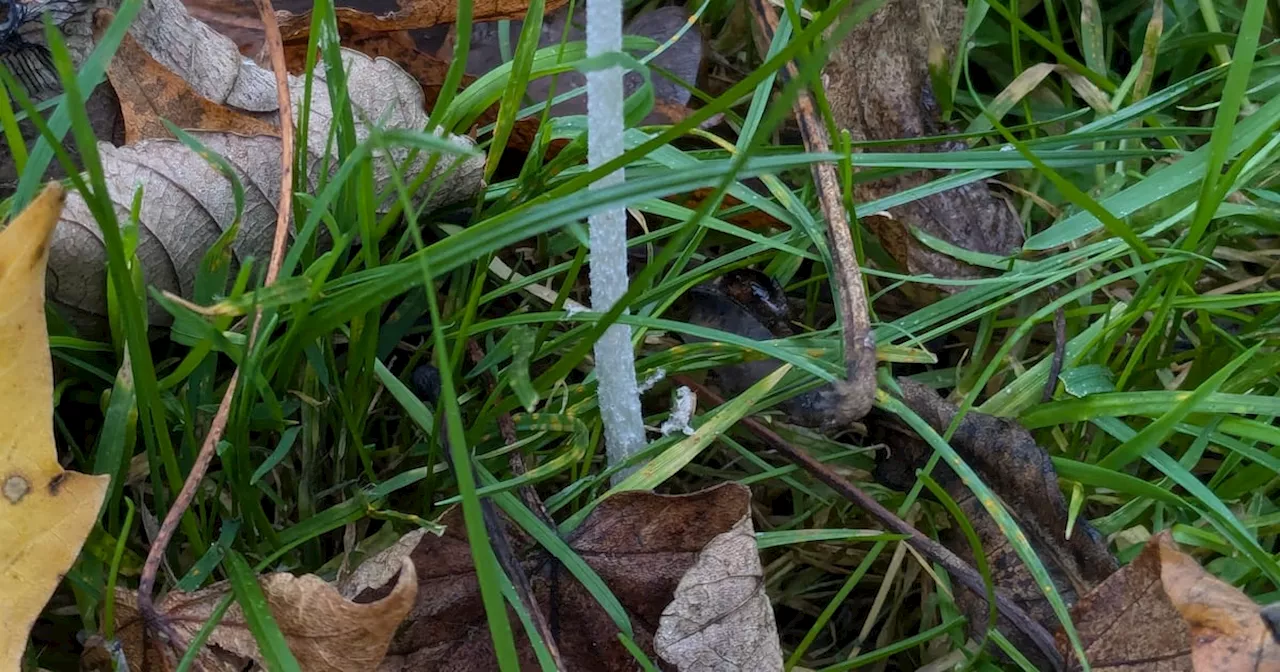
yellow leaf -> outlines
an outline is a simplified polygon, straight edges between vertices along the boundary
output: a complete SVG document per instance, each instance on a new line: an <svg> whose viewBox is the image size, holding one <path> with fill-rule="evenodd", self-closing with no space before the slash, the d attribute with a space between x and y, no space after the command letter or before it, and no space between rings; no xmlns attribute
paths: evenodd
<svg viewBox="0 0 1280 672"><path fill-rule="evenodd" d="M61 579L75 561L104 500L110 478L64 471L58 462L53 435L53 380L44 309L44 284L50 237L60 217L65 195L61 185L51 184L0 235L0 407L3 411L0 427L0 597L0 670L18 670L29 631Z"/></svg>

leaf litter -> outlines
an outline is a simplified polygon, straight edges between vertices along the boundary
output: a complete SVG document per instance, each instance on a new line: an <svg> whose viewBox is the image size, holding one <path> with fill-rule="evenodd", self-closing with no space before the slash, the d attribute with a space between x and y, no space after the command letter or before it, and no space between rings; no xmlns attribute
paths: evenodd
<svg viewBox="0 0 1280 672"><path fill-rule="evenodd" d="M729 669L781 670L781 655L749 515L750 491L742 485L724 484L686 495L663 495L640 491L622 492L605 499L564 541L602 580L624 608L636 643L645 651L685 670ZM462 672L497 668L459 507L444 514L442 536L415 531L391 548L361 564L343 584L343 592L358 602L380 599L389 589L382 585L406 556L416 567L419 589L415 605L393 640L383 670L447 669ZM635 659L617 639L618 626L592 594L562 564L514 524L506 525L512 545L554 630L567 668L620 672L634 669ZM532 669L538 665L526 636L516 633L521 664ZM729 667L708 667L710 660Z"/></svg>
<svg viewBox="0 0 1280 672"><path fill-rule="evenodd" d="M1153 538L1139 558L1120 571L1102 539L1081 519L1067 536L1066 511L1049 458L1021 427L983 414L968 413L951 442L1000 497L1011 503L1034 548L1051 568L1059 591L1077 603L1074 612L1090 654L1100 656L1094 669L1136 670L1177 669L1276 669L1275 639L1265 613L1242 593L1204 573L1190 557L1179 552L1165 533ZM681 547L681 561L653 580L667 601L653 618L655 600L624 603L646 629L636 629L641 646L683 669L716 669L716 663L732 659L739 670L762 661L761 670L781 667L773 621L746 512L723 531L701 530L702 550ZM203 133L199 137L217 152L236 156L234 137L251 134L253 140L269 139L274 91L262 88L271 76L244 59L231 59L223 47L210 62L231 63L215 77L177 67L203 33L189 21L174 19L176 3L157 2L157 26L174 22L188 32L165 33L143 30L125 43L110 75L123 111L129 149L160 156L179 151L170 145L146 145L168 132L156 120L164 116ZM926 63L931 50L954 43L960 21L953 5L891 1L839 47L826 74L837 123L852 132L856 141L932 136L946 130L929 90ZM1006 203L980 181L909 203L865 219L891 256L911 274L945 277L979 277L987 273L920 243L916 230L969 250L1007 257L1021 249L1023 227ZM440 26L452 20L451 4L404 0L368 11L370 3L357 3L338 12L347 37L371 46L364 56L344 52L349 68L357 62L382 63L369 57L418 51L404 66L424 86L443 77L448 30L432 56L422 51L436 35L408 34L409 27ZM762 340L791 335L784 316L759 310L767 296L754 293L768 283L738 275L695 297L698 323ZM1041 591L1007 547L1007 541L961 483L943 467L934 475L971 518L996 571L996 582L1050 628L1057 622L1040 597ZM572 607L596 607L571 615L585 619L581 631L609 634L616 630L591 596L528 539L519 535L522 558L553 617L570 615ZM422 564L420 548L449 549L444 555L465 555L455 565L463 575L470 562L463 535L449 547L443 538L420 534L403 539L393 551L361 567L360 599L388 591L400 594L402 583L388 582ZM647 498L671 499L649 493L623 493L604 502L568 540L601 573L619 577L621 598L642 581L600 558L626 565L625 552L614 549L617 539L581 550L582 534L592 528L629 531L626 521L596 520L619 506L623 512L653 506ZM931 451L925 443L885 418L870 417L871 434L884 433L899 459L882 465L876 476L891 484L909 484ZM473 651L483 650L488 638L405 639L404 632L435 632L417 620L423 601L421 591L411 615L391 642L392 661L434 660L431 656L455 654L454 643ZM904 378L898 380L905 402L939 432L949 425L956 409L931 390ZM856 183L858 200L870 200L917 186L945 174L939 171L917 171ZM481 65L467 68L471 77L484 74L485 58L498 54L497 24L480 22L473 32L473 52ZM720 384L728 391L775 369L778 363L767 360L717 370ZM662 11L641 14L627 29L659 39L667 28L678 29L685 15ZM173 613L205 614L203 604L227 592L221 584L195 595L171 594L161 606ZM309 586L300 593L327 595L319 600L341 608L317 577L263 576L263 589L271 597L274 583ZM807 425L819 424L819 396L795 397L784 406L790 420ZM240 643L225 630L218 646L245 661L254 660L251 637ZM478 18L517 17L524 9L497 2L477 10ZM277 181L258 179L251 166L234 164L259 189L268 208L274 201L267 189ZM975 624L986 605L964 593L956 597ZM159 170L133 157L136 166L117 169L111 180ZM962 556L971 549L959 535L944 533L943 540ZM680 39L672 45L680 68L694 61ZM555 114L577 114L582 97L555 106ZM965 148L959 143L932 147L912 146L902 151L946 151ZM131 194L112 185L117 208L127 207ZM433 98L429 90L425 100L421 93L405 114L412 116ZM130 628L127 593L123 595L122 633ZM700 61L687 78L677 67L665 68L694 83L702 66ZM296 39L298 27L306 24L300 12L287 22ZM181 271L176 271L169 291L184 293ZM477 180L458 187L463 199L481 186ZM1141 641L1131 633L1139 625L1148 628L1154 637ZM1138 625L1125 627L1123 614L1144 613ZM548 99L536 81L529 98L539 103ZM478 604L478 593L457 595L460 604ZM678 85L671 98L686 104L689 92ZM371 652L357 657L365 667L332 669L365 669L376 658ZM459 609L453 604L429 613L453 616ZM163 256L176 267L179 261L162 242ZM741 584L741 593L722 593L724 584ZM565 10L548 17L565 27ZM393 628L400 618L386 617L382 629ZM715 530L724 527L718 516L715 522L699 521ZM313 109L328 110L327 100L313 101ZM755 314L743 319L744 304L752 304ZM405 556L414 561L396 566L393 558ZM56 273L50 268L50 285L58 290ZM225 198L220 206L204 208L227 213ZM271 98L254 98L254 92L271 92ZM391 53L371 53L390 44ZM232 24L249 33L244 21ZM272 603L287 613L290 605ZM483 608L476 622L483 628ZM618 660L631 660L623 650ZM1063 657L1072 658L1063 643ZM239 48L253 51L243 40ZM153 176L146 184L162 183ZM89 310L90 319L102 316ZM519 31L518 20L509 29Z"/></svg>
<svg viewBox="0 0 1280 672"><path fill-rule="evenodd" d="M269 609L301 669L310 672L366 672L376 669L383 658L393 634L412 606L418 589L412 564L405 562L399 569L397 582L389 584L387 594L375 601L356 603L343 598L335 587L314 575L295 576L287 573L263 574L258 580ZM110 671L116 645L133 672L170 672L177 668L170 649L160 646L160 638L146 628L145 621L137 607L137 592L118 588L116 594L117 641L109 647L105 641L96 641L84 654L85 668ZM198 654L193 669L235 672L254 664L261 670L266 663L239 604L232 603ZM230 583L223 581L193 593L175 590L164 597L157 606L179 637L185 640L179 651L201 630L231 593Z"/></svg>
<svg viewBox="0 0 1280 672"><path fill-rule="evenodd" d="M142 188L137 255L150 284L163 292L190 299L202 256L229 227L238 222L239 232L232 247L237 265L251 257L261 260L268 256L275 224L279 184L279 139L248 119L275 112L276 96L270 72L243 58L230 40L189 17L178 0L149 1L129 32L136 41L125 46L125 55L141 66L155 69L135 46L139 45L190 87L190 91L171 78L162 86L154 82L146 86L124 75L119 64L113 72L126 122L137 141L119 147L104 142L98 143L108 188L120 219L128 221L136 190ZM106 334L107 284L103 269L106 256L99 229L80 194L71 194L50 250L49 299L81 333L90 336ZM394 63L344 49L342 58L351 83L347 91L357 119L357 140L366 139L375 123L386 129L420 130L426 127L427 115L421 88ZM403 146L375 153L375 186L381 194L391 184L392 164L409 173L419 172L435 160L433 179L424 183L420 205L429 210L473 196L482 186L483 157L467 137L448 136L458 156L439 161L434 153L420 152L411 167L404 165L411 151ZM236 212L233 183L196 150L176 140L148 137L162 127L158 116L197 96L205 98L200 114L181 116L198 124L214 117L227 128L208 130L196 126L190 134L207 149L229 161L244 191L244 212ZM311 93L307 182L314 192L324 165L336 172L338 162L324 160L334 149L328 145L331 105L323 71L317 71ZM289 80L295 115L301 114L306 81L299 77ZM150 324L167 327L173 318L159 303L151 302ZM381 207L388 208L396 196L390 194Z"/></svg>

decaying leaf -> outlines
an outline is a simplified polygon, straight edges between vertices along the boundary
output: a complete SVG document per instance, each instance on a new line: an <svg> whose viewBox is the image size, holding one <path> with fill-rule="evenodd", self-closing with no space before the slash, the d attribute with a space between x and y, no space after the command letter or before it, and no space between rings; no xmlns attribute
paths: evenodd
<svg viewBox="0 0 1280 672"><path fill-rule="evenodd" d="M122 221L127 219L136 188L143 189L138 256L150 286L189 298L202 255L235 219L231 183L197 153L175 140L151 139L120 147L99 143L110 196ZM239 55L231 41L190 18L177 0L151 0L131 29L131 35L158 61L171 68L200 95L215 103L244 111L274 111L276 104L271 74ZM105 251L98 226L79 194L69 196L62 226L56 232L50 255L49 298L84 335L99 336L106 332ZM263 260L269 255L279 186L279 140L272 136L196 131L193 135L211 151L231 161L245 189L246 202L240 232L233 249L238 264L250 255ZM373 123L388 128L420 130L428 125L421 88L395 64L344 50L343 59L349 82L347 91L356 114L358 140L366 138ZM451 136L460 158L440 160L422 192L428 209L471 196L482 186L483 159L468 138ZM325 160L331 123L325 73L317 72L310 102L308 181L314 189L324 165L336 172L338 162ZM389 153L375 151L375 185L381 192L390 184L393 163L410 176L425 169L436 156L422 151L411 166L403 166L411 150L399 146ZM290 78L294 114L301 114L305 83L302 78ZM173 318L155 303L149 312L152 325L165 326ZM188 40L204 40L197 48ZM137 107L146 101L130 101Z"/></svg>
<svg viewBox="0 0 1280 672"><path fill-rule="evenodd" d="M418 590L413 564L406 561L398 572L400 580L388 585L388 593L379 600L358 604L344 599L334 587L314 575L295 576L287 573L267 574L258 579L270 610L300 668L308 672L370 672L383 660L392 635L413 605ZM193 669L233 672L248 669L251 663L262 669L261 652L238 604L232 605L214 630ZM176 661L166 656L155 633L144 633L144 622L137 608L137 594L131 590L116 589L117 638L132 672L169 672ZM178 636L188 642L204 624L231 589L224 581L194 593L171 592L157 604L158 611L167 618ZM109 655L102 647L85 651L86 668L109 670Z"/></svg>
<svg viewBox="0 0 1280 672"><path fill-rule="evenodd" d="M1051 575L1060 594L1070 604L1116 572L1117 563L1103 539L1084 519L1077 519L1067 538L1068 513L1051 460L1026 429L1009 420L971 411L965 415L949 443L1006 504ZM997 586L1007 592L1021 608L1052 632L1059 623L1039 586L1018 557L1007 538L967 486L950 469L941 464L934 469L933 476L957 502L975 528ZM889 416L881 416L869 425L874 431L872 438L889 446L891 459L882 460L877 469L877 479L899 489L909 487L933 451L916 433ZM956 414L956 407L942 399L931 388L900 377L903 401L935 430L944 433ZM986 605L983 599L966 592L958 592L955 599L967 612L970 624L985 628ZM962 558L971 559L974 554L967 540L955 527L941 536L941 541ZM1015 633L1006 627L1003 631L1018 643ZM1027 645L1020 649L1030 652L1035 650Z"/></svg>
<svg viewBox="0 0 1280 672"><path fill-rule="evenodd" d="M855 27L832 54L824 71L833 118L838 126L848 129L855 141L914 138L943 134L932 91L928 67L929 47L953 49L959 39L965 11L963 3L952 0L891 0ZM863 218L893 258L913 275L931 274L949 278L970 278L984 276L984 271L929 248L914 238L913 228L964 249L1004 256L1018 253L1024 240L1023 226L1007 201L993 194L984 183L972 183L889 209L887 216L878 215ZM910 189L943 176L945 171L925 170L855 183L855 197L862 203ZM895 147L877 151L925 152L964 149L963 142ZM952 285L944 292L963 288Z"/></svg>
<svg viewBox="0 0 1280 672"><path fill-rule="evenodd" d="M1179 550L1168 531L1152 536L1140 555L1084 597L1075 606L1071 612L1093 669L1102 672L1247 672L1280 670L1280 647L1258 605L1236 588L1207 573L1193 558ZM1065 651L1070 649L1064 634L1058 633L1059 648Z"/></svg>
<svg viewBox="0 0 1280 672"><path fill-rule="evenodd" d="M211 101L195 92L187 82L154 59L132 36L126 36L107 70L107 76L118 97L125 126L125 143L132 144L144 139L173 137L161 120L167 120L180 128L214 132L227 132L245 135L277 135L279 131L268 121Z"/></svg>
<svg viewBox="0 0 1280 672"><path fill-rule="evenodd" d="M5 422L0 423L0 541L0 668L18 670L30 628L78 554L96 520L109 484L109 476L89 476L64 470L58 461L53 434L53 375L45 319L44 268L48 258L49 242L64 201L64 190L54 182L0 233L0 404Z"/></svg>
<svg viewBox="0 0 1280 672"><path fill-rule="evenodd" d="M661 658L674 664L682 672L740 671L757 672L781 670L783 665L772 608L763 588L763 573L749 516L745 515L732 529L712 539L677 586L673 600L664 611L654 641L655 650Z"/></svg>
<svg viewBox="0 0 1280 672"><path fill-rule="evenodd" d="M202 254L234 219L231 184L195 152L172 140L147 140L118 148L103 142L99 147L110 194L122 221L126 220L137 188L143 188L138 255L149 285L188 298ZM143 4L129 34L158 62L186 81L198 95L238 113L275 113L277 106L273 74L241 55L231 41L188 15L180 0L150 0ZM49 257L49 299L84 336L99 337L106 333L105 250L98 227L78 193L68 197L63 226L57 229ZM279 141L273 137L197 131L197 139L232 163L247 193L240 233L233 248L237 263L251 255L264 260L270 251L279 181ZM358 140L366 139L371 124L418 131L426 127L427 120L421 88L395 64L344 51L350 100L356 113ZM468 138L450 136L461 156L439 160L421 195L428 210L472 195L482 186L483 158ZM331 104L321 71L311 97L308 145L309 185L317 185L323 164L336 171L337 162L326 160ZM85 54L92 46L92 2L54 15L74 54ZM388 154L375 152L375 186L384 190L390 183L390 164L402 165L411 151L400 146ZM412 165L402 166L406 175L415 174L440 157L422 151ZM293 77L290 84L295 114L301 114L304 81ZM151 325L169 325L172 316L153 303L150 312ZM32 0L42 6L52 0Z"/></svg>
<svg viewBox="0 0 1280 672"><path fill-rule="evenodd" d="M725 484L688 495L668 496L636 491L619 493L603 501L565 541L597 572L628 613L635 641L652 657L657 633L662 637L662 648L682 670L710 669L676 662L702 660L718 651L754 651L763 660L777 660L777 666L762 669L781 670L781 661L748 516L749 490L738 484ZM420 534L414 545L400 544L361 565L343 589L360 601L379 598L387 589L375 587L406 551L418 571L418 601L393 641L383 670L493 670L496 665L460 511L456 509L444 515L444 535ZM617 639L618 626L572 574L514 526L510 526L514 550L526 569L538 602L559 639L557 643L567 668L606 672L636 669L636 662ZM523 631L516 634L523 669L537 669L537 663ZM710 600L712 588L735 590L736 604ZM731 621L733 632L721 631Z"/></svg>

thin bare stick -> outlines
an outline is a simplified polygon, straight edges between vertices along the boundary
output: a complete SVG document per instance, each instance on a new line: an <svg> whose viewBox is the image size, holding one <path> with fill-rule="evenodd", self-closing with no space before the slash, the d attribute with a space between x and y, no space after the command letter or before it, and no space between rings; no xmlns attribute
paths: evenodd
<svg viewBox="0 0 1280 672"><path fill-rule="evenodd" d="M938 563L959 583L985 600L986 590L983 576L944 546L921 532L853 484L815 458L791 444L768 428L751 418L743 418L740 422L773 449L873 517L889 530L907 536L906 541L930 561ZM1044 657L1058 670L1064 669L1063 660L1050 633L1015 603L1001 589L995 588L996 604L1000 614L1034 643ZM699 399L718 405L725 401L713 392L681 374L672 379L696 391Z"/></svg>
<svg viewBox="0 0 1280 672"><path fill-rule="evenodd" d="M812 163L812 173L818 189L819 202L826 224L827 238L834 268L830 269L835 278L838 290L836 300L843 326L846 381L836 387L840 395L839 405L831 410L839 416L833 418L831 424L845 425L860 419L869 412L874 402L876 387L876 356L869 315L869 306L852 238L850 221L843 205L843 193L836 167L830 162ZM801 89L793 106L806 150L813 153L830 153L831 143L826 127L817 111L815 101L807 89ZM758 36L765 49L772 41L779 23L778 11L769 0L750 0L759 32ZM789 61L782 74L783 81L799 78L799 71L795 64Z"/></svg>
<svg viewBox="0 0 1280 672"><path fill-rule="evenodd" d="M137 603L147 629L154 629L176 648L183 648L167 619L156 612L152 598L159 566L182 516L192 503L225 430L229 417L231 404L238 386L239 370L237 366L229 382L192 468L150 547L140 580ZM254 0L265 26L265 39L276 81L281 139L281 188L277 210L277 219L272 251L264 286L269 286L276 281L284 257L291 215L294 151L294 129L289 86L282 41L271 0ZM261 322L262 310L260 306L255 310L246 351L251 350L256 340Z"/></svg>

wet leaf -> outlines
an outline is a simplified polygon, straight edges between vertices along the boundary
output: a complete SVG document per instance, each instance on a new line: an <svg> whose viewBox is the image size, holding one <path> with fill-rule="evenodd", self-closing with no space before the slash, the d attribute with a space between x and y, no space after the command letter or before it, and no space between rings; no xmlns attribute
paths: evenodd
<svg viewBox="0 0 1280 672"><path fill-rule="evenodd" d="M792 333L789 321L790 308L783 290L774 279L761 272L750 269L737 269L693 289L690 293L687 321L695 325L713 328L759 341L789 337ZM830 426L832 417L844 417L836 410L843 398L835 386L827 385L792 397L777 404L789 422L807 427L819 427L834 431L843 431L850 428ZM717 367L714 371L718 385L727 396L735 396L777 369L782 363L774 359L750 358L742 363ZM686 341L697 342L704 339L686 335Z"/></svg>
<svg viewBox="0 0 1280 672"><path fill-rule="evenodd" d="M736 484L725 484L688 495L672 496L632 490L606 498L564 541L599 575L624 607L633 629L634 639L651 658L655 648L672 663L723 655L739 660L746 651L772 666L755 669L782 669L771 609L763 592L763 578L748 515L749 489ZM397 558L407 554L417 569L420 593L411 615L394 638L384 670L448 669L460 672L496 669L494 657L459 509L453 509L442 520L447 529L442 536L420 533L357 568L346 591L359 601L378 598ZM559 637L558 646L568 669L619 671L636 669L636 662L617 638L618 627L589 591L547 552L513 526L508 526L516 553L529 577L537 600ZM522 666L538 668L525 634L517 633ZM679 669L708 669L682 663Z"/></svg>
<svg viewBox="0 0 1280 672"><path fill-rule="evenodd" d="M1069 604L1114 574L1118 565L1103 539L1086 520L1078 518L1068 537L1068 510L1050 458L1026 429L1009 420L971 411L965 415L949 443L1005 503L1052 576L1059 592ZM995 584L1051 632L1058 627L1058 621L1042 591L1015 552L1011 544L982 505L949 468L939 464L932 475L957 502L974 527L991 568ZM889 445L893 459L882 460L877 469L877 479L895 488L908 489L915 481L915 470L923 467L933 451L917 434L887 415L878 415L870 425L873 439ZM946 430L956 414L956 407L925 386L900 377L903 401L940 434ZM956 598L973 623L985 624L986 602L969 592L958 592ZM959 556L972 562L972 547L955 526L939 539ZM1019 644L1010 627L1001 629ZM1021 651L1034 651L1029 645L1019 645Z"/></svg>
<svg viewBox="0 0 1280 672"><path fill-rule="evenodd" d="M50 185L0 233L0 364L0 404L5 420L0 425L0 537L0 624L0 668L19 670L29 631L62 578L75 561L103 503L109 483L109 476L91 476L64 470L58 461L53 434L53 377L44 306L44 277L51 237L65 198L63 189L55 183Z"/></svg>
<svg viewBox="0 0 1280 672"><path fill-rule="evenodd" d="M941 123L927 65L931 46L953 49L959 38L965 12L963 3L952 0L891 0L858 25L832 54L824 72L833 117L837 125L850 131L854 141L914 138L943 134L949 130ZM912 233L915 228L950 244L973 251L1003 256L1018 253L1024 240L1024 228L1008 202L993 193L982 181L925 197L863 219L887 251L909 274L971 279L990 273L923 245ZM889 196L946 175L943 170L908 172L855 184L855 196L861 203ZM888 147L878 151L933 152L967 148L962 142ZM943 291L958 291L963 286L938 286Z"/></svg>
<svg viewBox="0 0 1280 672"><path fill-rule="evenodd" d="M314 575L295 576L287 573L267 574L258 580L272 615L302 670L309 672L367 672L378 668L393 634L413 606L418 587L412 564L405 561L398 571L400 579L389 585L387 594L379 600L363 603L349 602L331 585ZM204 650L198 656L195 669L239 671L251 663L262 664L259 648L239 606L233 603L214 630ZM144 633L144 622L137 608L137 594L132 591L117 589L117 636L132 672L164 672L175 669L174 662L160 649L155 632ZM156 606L181 638L189 642L231 590L230 583L222 582L194 593L171 591ZM86 663L99 665L107 654L101 648L86 651Z"/></svg>
<svg viewBox="0 0 1280 672"><path fill-rule="evenodd" d="M173 138L162 120L167 120L180 128L254 135L278 135L278 131L270 122L213 102L195 92L187 82L154 59L131 36L126 36L107 70L107 76L119 99L126 130L125 141L130 144L149 138Z"/></svg>
<svg viewBox="0 0 1280 672"><path fill-rule="evenodd" d="M1247 672L1280 670L1280 648L1262 608L1238 589L1207 573L1193 558L1178 549L1168 530L1152 537L1136 559L1082 598L1073 610L1073 619L1079 630L1094 670L1105 672L1174 672L1184 670L1202 672ZM1060 648L1066 642L1059 634Z"/></svg>

